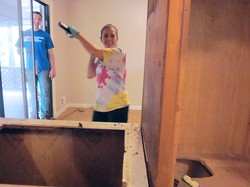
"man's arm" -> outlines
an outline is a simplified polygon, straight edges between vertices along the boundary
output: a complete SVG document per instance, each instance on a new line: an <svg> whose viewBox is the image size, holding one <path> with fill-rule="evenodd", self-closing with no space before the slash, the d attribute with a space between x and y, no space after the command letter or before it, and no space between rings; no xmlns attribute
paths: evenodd
<svg viewBox="0 0 250 187"><path fill-rule="evenodd" d="M52 80L56 75L55 60L53 48L49 49L48 50L49 58L51 69L49 73L49 76Z"/></svg>

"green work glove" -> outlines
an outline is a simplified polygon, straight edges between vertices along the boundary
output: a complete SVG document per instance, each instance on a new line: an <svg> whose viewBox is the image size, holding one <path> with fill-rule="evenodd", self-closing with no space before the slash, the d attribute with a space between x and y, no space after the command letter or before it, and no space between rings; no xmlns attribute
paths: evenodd
<svg viewBox="0 0 250 187"><path fill-rule="evenodd" d="M71 26L67 27L69 28L70 33L68 33L72 35L69 37L73 38L76 38L78 33L80 32L78 31L73 27Z"/></svg>

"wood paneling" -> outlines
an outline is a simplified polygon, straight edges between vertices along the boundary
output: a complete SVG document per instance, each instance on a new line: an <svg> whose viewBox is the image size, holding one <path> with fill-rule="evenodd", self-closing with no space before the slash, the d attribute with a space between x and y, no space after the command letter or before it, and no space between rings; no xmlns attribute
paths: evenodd
<svg viewBox="0 0 250 187"><path fill-rule="evenodd" d="M250 2L246 0L229 0L225 1L207 0L192 0L190 22L189 43L187 51L188 57L186 71L186 79L184 93L184 107L181 119L181 130L179 148L179 153L228 153L246 155L250 156L249 151L250 125L249 127L250 103L250 66L249 62L250 56Z"/></svg>
<svg viewBox="0 0 250 187"><path fill-rule="evenodd" d="M147 23L147 32L146 41L144 77L143 98L142 123L143 132L147 157L148 161L149 177L153 183L152 185L156 183L157 173L159 146L159 136L161 124L162 107L162 101L164 74L166 52L167 32L167 23L168 5L168 1L162 0L155 1L153 0L149 0L149 11Z"/></svg>
<svg viewBox="0 0 250 187"><path fill-rule="evenodd" d="M179 95L177 93L181 86L179 79L181 68L181 63L183 56L184 39L187 34L187 30L184 25L184 21L189 11L189 1L178 0L172 1L159 0L149 3L150 13L148 16L146 48L145 70L144 83L142 121L142 126L148 163L149 175L152 186L160 187L165 186L173 186L174 181L176 150L178 130L178 125L176 125L178 108L177 104Z"/></svg>
<svg viewBox="0 0 250 187"><path fill-rule="evenodd" d="M98 130L96 129L55 128L51 129L44 127L36 128L22 126L18 128L8 127L2 128L0 132L0 166L1 170L0 175L0 183L4 184L56 186L108 186L112 187L122 186L124 150L124 137L125 131ZM61 120L61 124L65 123Z"/></svg>
<svg viewBox="0 0 250 187"><path fill-rule="evenodd" d="M250 55L250 2L246 0L194 0L190 1L154 0L149 0L147 27L146 50L142 116L142 128L148 162L149 175L152 186L160 187L165 186L169 187L173 185L173 177L175 169L176 149L178 143L178 154L235 154L250 157L250 85L250 67L249 63ZM188 41L186 37L188 32Z"/></svg>

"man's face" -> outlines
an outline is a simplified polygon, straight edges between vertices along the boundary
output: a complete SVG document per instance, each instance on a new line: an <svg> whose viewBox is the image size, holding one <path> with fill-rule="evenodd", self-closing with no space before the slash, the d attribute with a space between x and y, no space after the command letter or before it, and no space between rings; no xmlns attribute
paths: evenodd
<svg viewBox="0 0 250 187"><path fill-rule="evenodd" d="M42 21L42 17L38 14L35 14L34 12L33 17L33 21L34 27L39 27L40 26Z"/></svg>

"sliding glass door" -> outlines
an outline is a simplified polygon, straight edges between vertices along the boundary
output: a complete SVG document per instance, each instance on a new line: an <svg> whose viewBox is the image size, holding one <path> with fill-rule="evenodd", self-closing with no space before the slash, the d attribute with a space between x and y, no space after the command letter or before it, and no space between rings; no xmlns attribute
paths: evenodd
<svg viewBox="0 0 250 187"><path fill-rule="evenodd" d="M27 39L23 37L23 31L25 30L32 29L32 0L15 0L8 1L4 0L0 0L1 5L0 9L0 70L1 68L0 75L0 113L1 117L12 118L37 118L37 101L36 96L34 67L27 68L27 59L34 59L33 47L31 47L27 50L24 49L24 40ZM31 38L30 45L33 46L33 37L29 37Z"/></svg>
<svg viewBox="0 0 250 187"><path fill-rule="evenodd" d="M0 0L0 53L0 117L13 118L23 118L38 119L38 108L39 88L37 91L34 62L33 32L30 32L30 36L24 36L24 32L28 30L33 30L32 10L37 11L42 13L44 19L41 28L49 33L49 6L38 0L12 0L8 1L4 0ZM51 93L50 116L53 117L52 102L52 91ZM50 81L50 88L52 84Z"/></svg>

